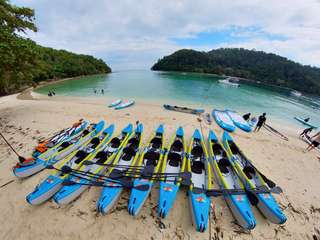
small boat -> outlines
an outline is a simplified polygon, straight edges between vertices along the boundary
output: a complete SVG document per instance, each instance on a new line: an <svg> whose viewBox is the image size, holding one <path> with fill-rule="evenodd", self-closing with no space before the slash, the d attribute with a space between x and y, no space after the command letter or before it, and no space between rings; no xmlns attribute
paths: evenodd
<svg viewBox="0 0 320 240"><path fill-rule="evenodd" d="M185 154L187 149L185 139L183 127L179 127L172 137L168 147L168 150L165 155L160 173L162 177L164 175L164 179L160 181L159 195L158 208L158 215L163 218L167 216L174 203L178 191L180 186L181 180L178 174L184 170L186 163L186 158Z"/></svg>
<svg viewBox="0 0 320 240"><path fill-rule="evenodd" d="M101 121L97 124L91 124L82 132L74 138L70 139L72 140L65 141L53 148L33 159L31 163L27 165L22 165L19 163L13 168L13 172L15 176L19 178L23 178L28 177L37 173L46 168L46 166L55 164L56 163L69 155L79 148L85 143L91 140L97 133L101 132L104 126L104 121Z"/></svg>
<svg viewBox="0 0 320 240"><path fill-rule="evenodd" d="M72 184L64 186L57 192L53 198L55 202L59 205L65 205L71 202L81 195L89 186L91 182L97 180L97 176L103 174L106 167L98 163L107 164L111 163L118 153L126 143L128 139L132 132L132 124L128 124L116 137L114 137L109 141L104 143L99 150L95 152L95 154L85 160L89 160L92 164L88 165L86 164L81 167L78 172L72 174L72 176L68 179Z"/></svg>
<svg viewBox="0 0 320 240"><path fill-rule="evenodd" d="M191 174L191 184L188 191L192 219L197 231L203 232L207 229L208 225L209 214L210 208L210 197L207 196L206 191L212 189L212 170L210 164L208 160L208 156L206 148L206 144L204 143L203 138L198 129L196 129L192 137L188 151L188 154L186 170Z"/></svg>
<svg viewBox="0 0 320 240"><path fill-rule="evenodd" d="M128 100L130 101L123 102L115 107L114 109L118 110L126 108L131 106L134 105L135 101L133 100Z"/></svg>
<svg viewBox="0 0 320 240"><path fill-rule="evenodd" d="M307 126L311 127L315 129L316 129L318 128L314 125L309 123L310 122L303 121L305 120L299 117L294 117L294 119L303 124Z"/></svg>
<svg viewBox="0 0 320 240"><path fill-rule="evenodd" d="M226 110L226 112L229 116L233 122L235 126L236 126L246 132L251 132L252 130L248 122L244 120L242 116L241 117L238 113L234 112L236 111Z"/></svg>
<svg viewBox="0 0 320 240"><path fill-rule="evenodd" d="M212 162L213 172L216 179L219 185L221 190L244 190L244 187L236 172L233 168L231 163L224 148L220 143L217 137L214 132L210 130L208 139L210 148L209 147L209 152L211 156ZM234 217L237 221L240 226L244 228L249 230L253 229L256 225L256 221L251 208L249 201L245 192L241 194L234 195L226 193L223 196L231 211Z"/></svg>
<svg viewBox="0 0 320 240"><path fill-rule="evenodd" d="M139 168L140 178L138 172L136 178L133 183L133 186L145 185L149 185L148 191L142 191L136 188L132 188L129 200L128 209L129 214L133 216L137 216L141 209L149 194L154 183L154 180L145 178L140 174L143 172L148 172L148 175L152 175L158 173L161 165L164 153L164 126L160 125L157 129L152 135L150 140L145 150L141 155L137 164L135 166Z"/></svg>
<svg viewBox="0 0 320 240"><path fill-rule="evenodd" d="M36 187L26 198L27 202L32 205L38 205L43 203L51 198L55 194L63 187L63 181L69 177L69 174L63 171L63 168L67 167L74 170L80 168L83 162L85 161L101 147L110 137L113 131L113 124L101 133L92 132L91 135L94 137L91 140L83 144L79 149L57 164L54 169L52 169L48 177L38 185Z"/></svg>
<svg viewBox="0 0 320 240"><path fill-rule="evenodd" d="M230 118L228 114L224 111L219 110L215 109L212 111L212 115L218 125L222 128L230 132L234 132L236 128L233 122Z"/></svg>
<svg viewBox="0 0 320 240"><path fill-rule="evenodd" d="M130 177L134 166L139 156L139 151L142 145L142 141L143 125L139 124L136 128L134 134L131 135L124 148L120 150L112 163L113 168L112 166L105 175L110 179L124 180L131 181ZM103 214L107 214L115 205L121 194L124 188L121 184L116 181L108 181L108 178L107 179L105 185L102 190L96 207L98 212Z"/></svg>
<svg viewBox="0 0 320 240"><path fill-rule="evenodd" d="M122 99L118 99L112 102L112 103L107 106L110 108L112 108L118 106L122 101Z"/></svg>
<svg viewBox="0 0 320 240"><path fill-rule="evenodd" d="M232 165L237 172L239 177L247 190L261 188L270 189L267 183L268 179L257 170L236 144L229 134L226 132L224 132L222 139L225 148L229 159L232 163ZM265 192L261 193L253 192L254 196L255 196L257 201L256 206L265 217L271 222L277 224L282 224L286 222L287 218L270 192Z"/></svg>
<svg viewBox="0 0 320 240"><path fill-rule="evenodd" d="M233 78L225 78L227 79L219 80L218 81L218 82L227 86L236 87L238 87L241 86L237 83L233 82Z"/></svg>
<svg viewBox="0 0 320 240"><path fill-rule="evenodd" d="M163 107L168 110L176 111L181 112L193 114L200 114L205 112L205 110L203 109L194 109L186 107L174 106L166 104L164 104Z"/></svg>
<svg viewBox="0 0 320 240"><path fill-rule="evenodd" d="M297 97L301 97L302 95L302 93L298 91L294 90L293 89L290 93L292 96Z"/></svg>

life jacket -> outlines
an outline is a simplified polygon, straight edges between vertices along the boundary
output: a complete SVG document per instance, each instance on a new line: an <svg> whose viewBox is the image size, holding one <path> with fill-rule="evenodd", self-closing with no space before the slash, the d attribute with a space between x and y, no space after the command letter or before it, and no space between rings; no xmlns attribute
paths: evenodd
<svg viewBox="0 0 320 240"><path fill-rule="evenodd" d="M38 144L38 146L34 149L37 151L42 153L46 151L48 149L46 145L48 142L49 141L45 141L43 142Z"/></svg>

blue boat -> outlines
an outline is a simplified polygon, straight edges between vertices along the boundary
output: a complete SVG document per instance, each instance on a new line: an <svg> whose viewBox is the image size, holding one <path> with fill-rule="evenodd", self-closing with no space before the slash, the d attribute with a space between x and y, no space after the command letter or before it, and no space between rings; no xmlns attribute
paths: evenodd
<svg viewBox="0 0 320 240"><path fill-rule="evenodd" d="M234 112L236 111L226 110L226 112L229 116L233 122L235 126L236 126L242 130L246 132L251 132L252 130L252 129L247 121L244 120L242 116L241 117L238 113Z"/></svg>
<svg viewBox="0 0 320 240"><path fill-rule="evenodd" d="M166 175L163 180L160 181L159 197L158 208L158 215L163 218L167 216L169 211L172 207L176 198L177 193L179 189L181 180L178 175L184 170L186 163L186 158L185 154L187 149L186 150L186 146L183 127L179 127L172 137L169 144L168 149L164 157L162 167L160 171L162 175Z"/></svg>
<svg viewBox="0 0 320 240"><path fill-rule="evenodd" d="M221 190L245 190L241 181L236 172L233 168L231 163L224 148L220 143L217 137L214 132L210 129L208 140L209 144L209 148L210 158L212 161L212 165L213 171L215 178L218 183ZM232 213L234 217L237 221L239 225L246 229L251 230L256 226L256 221L250 205L249 201L245 192L243 191L243 194L232 195L230 194L224 194L223 196Z"/></svg>
<svg viewBox="0 0 320 240"><path fill-rule="evenodd" d="M228 155L228 157L246 189L251 189L264 188L268 189L268 185L260 174L253 165L236 144L230 135L225 131L222 138L223 143ZM282 224L286 222L287 218L272 195L271 193L258 193L254 192L254 194L258 200L257 207L264 216L271 222L277 224Z"/></svg>
<svg viewBox="0 0 320 240"><path fill-rule="evenodd" d="M222 128L229 132L234 132L236 128L233 122L230 118L228 114L224 111L220 111L220 110L215 109L212 111L212 115L218 125Z"/></svg>

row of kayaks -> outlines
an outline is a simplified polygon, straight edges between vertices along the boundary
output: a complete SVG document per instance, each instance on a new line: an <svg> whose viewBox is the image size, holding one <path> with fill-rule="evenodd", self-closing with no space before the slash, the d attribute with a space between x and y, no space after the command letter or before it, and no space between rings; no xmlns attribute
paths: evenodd
<svg viewBox="0 0 320 240"><path fill-rule="evenodd" d="M97 186L102 188L97 205L98 212L105 214L111 210L119 198L123 189L127 188L132 189L128 205L128 213L134 216L138 215L154 184L159 183L160 188L159 192L158 211L159 216L166 217L173 205L179 188L183 186L187 188L193 222L197 230L203 232L207 228L210 209L211 196L223 196L232 213L239 225L246 229L253 229L256 224L255 218L252 212L251 205L257 206L264 216L274 223L281 224L287 220L271 193L276 189L274 184L256 169L236 144L229 134L224 132L221 143L211 130L208 139L209 147L207 151L207 144L199 130L196 129L188 146L187 145L183 128L179 127L170 139L169 144L165 146L164 133L164 126L160 125L151 135L145 146L142 146L143 124L138 124L134 130L131 123L113 136L114 128L113 123L104 129L104 120L94 125L84 121L77 124L76 129L61 142L41 153L34 153L34 159L25 165L19 164L14 167L14 172L17 177L27 177L45 168L50 169L49 176L37 186L27 197L27 202L33 205L39 205L52 198L57 204L64 205L69 203L78 197L90 186ZM220 189L214 189L214 179Z"/></svg>
<svg viewBox="0 0 320 240"><path fill-rule="evenodd" d="M118 110L126 108L131 106L135 104L135 101L134 100L130 100L124 101L122 99L118 99L114 101L107 106L110 108L115 108L113 109Z"/></svg>

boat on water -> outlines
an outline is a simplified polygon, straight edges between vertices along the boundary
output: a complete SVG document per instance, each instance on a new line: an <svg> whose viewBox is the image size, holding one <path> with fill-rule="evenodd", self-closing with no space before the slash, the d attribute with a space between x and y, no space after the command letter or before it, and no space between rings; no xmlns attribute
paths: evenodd
<svg viewBox="0 0 320 240"><path fill-rule="evenodd" d="M297 97L301 97L302 95L302 93L298 91L294 90L293 89L290 93L291 95Z"/></svg>
<svg viewBox="0 0 320 240"><path fill-rule="evenodd" d="M238 79L237 78L229 77L228 78L220 80L218 80L219 83L229 86L235 87L239 87L240 85L241 84L237 83Z"/></svg>
<svg viewBox="0 0 320 240"><path fill-rule="evenodd" d="M176 111L181 112L195 114L200 114L205 112L205 110L203 109L196 109L185 107L176 106L165 104L164 103L163 107L168 110Z"/></svg>

